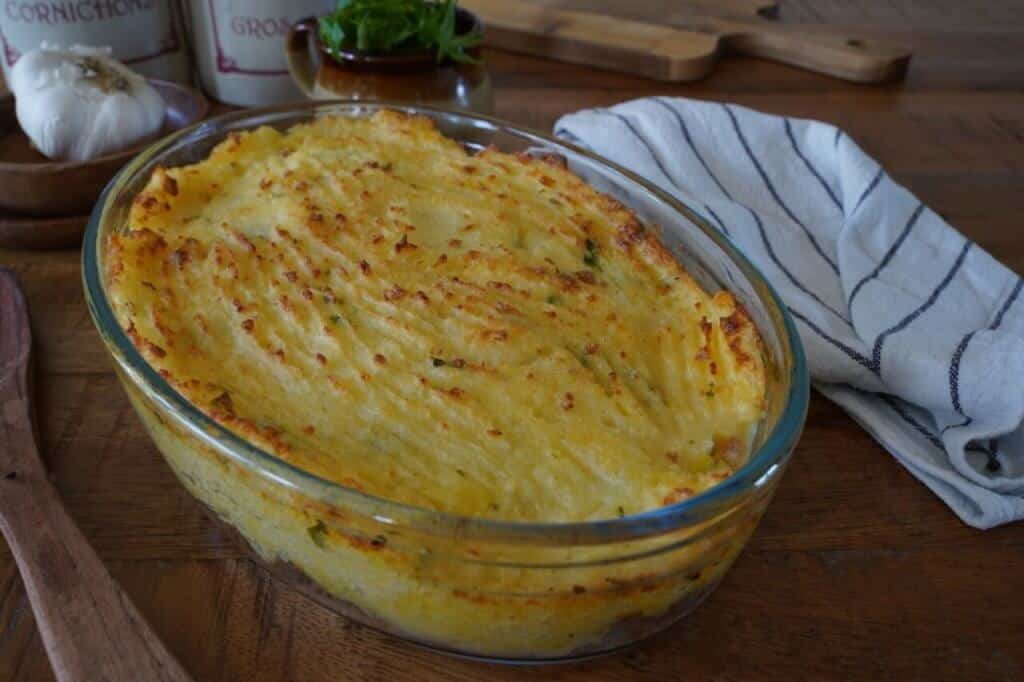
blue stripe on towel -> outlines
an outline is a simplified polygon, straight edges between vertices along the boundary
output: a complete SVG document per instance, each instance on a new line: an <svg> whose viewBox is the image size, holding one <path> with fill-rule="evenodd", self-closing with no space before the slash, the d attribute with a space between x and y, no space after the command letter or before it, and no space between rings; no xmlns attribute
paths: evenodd
<svg viewBox="0 0 1024 682"><path fill-rule="evenodd" d="M673 115L679 126L683 136L694 156L708 175L726 198L732 201L734 199L712 171L698 150L691 136L685 121L679 113L670 105L659 98L653 98L652 100L666 109Z"/></svg>
<svg viewBox="0 0 1024 682"><path fill-rule="evenodd" d="M708 205L704 203L704 206L709 215L713 217L714 221L717 222L724 234L731 237L730 233L724 222L712 208Z"/></svg>
<svg viewBox="0 0 1024 682"><path fill-rule="evenodd" d="M922 304L894 326L883 332L878 336L874 345L872 363L876 367L876 372L881 373L881 355L884 342L888 337L901 331L908 326L929 308L933 305L961 267L973 243L966 240L956 260L939 284Z"/></svg>
<svg viewBox="0 0 1024 682"><path fill-rule="evenodd" d="M998 447L998 442L995 438L989 441L989 450L983 450L987 456L988 459L986 469L990 472L997 472L1001 470L1002 466L998 458L999 454ZM964 449L969 450L974 449L969 445Z"/></svg>
<svg viewBox="0 0 1024 682"><path fill-rule="evenodd" d="M728 105L722 105L728 115L742 147L771 195L790 219L804 231L814 249L838 276L839 272L837 265L823 250L814 236L810 231L795 215L780 197L773 184L754 154L738 123L736 116Z"/></svg>
<svg viewBox="0 0 1024 682"><path fill-rule="evenodd" d="M837 208L842 212L842 204L823 177L801 151L792 130L790 118L784 119L785 131L795 153L803 162L809 171L817 180Z"/></svg>
<svg viewBox="0 0 1024 682"><path fill-rule="evenodd" d="M915 419L909 414L903 406L900 401L887 394L876 394L906 423L930 442L935 447L944 453L945 451L942 441L930 430Z"/></svg>
<svg viewBox="0 0 1024 682"><path fill-rule="evenodd" d="M962 356L970 342L976 333L976 331L972 331L964 336L955 350L950 364L949 373L950 394L952 407L960 415L964 415L960 401L959 394L959 369Z"/></svg>
<svg viewBox="0 0 1024 682"><path fill-rule="evenodd" d="M955 350L951 361L949 373L951 401L955 411L960 415L964 415L959 397L959 368L962 356L971 340L978 330L966 334ZM1002 323L1005 314L1017 299L1024 284L1024 279L1018 278L1017 283L987 328L988 331L995 331ZM940 431L944 434L950 430L966 427L973 423L973 417L967 416L965 420L959 423L948 425Z"/></svg>
<svg viewBox="0 0 1024 682"><path fill-rule="evenodd" d="M583 146L581 139L570 131L564 128L555 129L555 136L566 140L578 146Z"/></svg>
<svg viewBox="0 0 1024 682"><path fill-rule="evenodd" d="M1006 313L1017 299L1024 284L1024 279L1018 278L1017 284L1000 310L989 329L993 331L1000 327Z"/></svg>
<svg viewBox="0 0 1024 682"><path fill-rule="evenodd" d="M903 243L917 222L925 207L923 203L919 203L917 207L910 217L904 228L876 267L856 284L848 300L848 308L852 311L853 303L858 293L867 282L877 277L884 268L890 263L896 252Z"/></svg>
<svg viewBox="0 0 1024 682"><path fill-rule="evenodd" d="M826 341L840 350L856 362L870 371L874 372L874 368L871 363L871 360L854 349L836 339L820 328L801 313L792 307L788 307L791 314Z"/></svg>
<svg viewBox="0 0 1024 682"><path fill-rule="evenodd" d="M964 421L956 424L951 424L946 426L941 429L940 433L944 434L948 431L954 429L962 428L968 426L973 423L973 417L966 417Z"/></svg>
<svg viewBox="0 0 1024 682"><path fill-rule="evenodd" d="M782 263L778 258L767 235L763 224L758 214L748 207L744 206L754 220L757 227L766 251L773 262L786 276L794 286L832 313L848 325L851 323L840 313L826 303L818 296L800 282Z"/></svg>
<svg viewBox="0 0 1024 682"><path fill-rule="evenodd" d="M881 181L885 174L883 169L880 167L877 173L862 192L853 209L848 215L853 215L859 208L867 197L871 194Z"/></svg>
<svg viewBox="0 0 1024 682"><path fill-rule="evenodd" d="M658 156L648 141L639 132L627 118L621 114L608 110L599 110L599 112L613 117L622 122L633 136L639 140L656 164L660 172L669 182L676 189L682 191L680 187L668 172Z"/></svg>
<svg viewBox="0 0 1024 682"><path fill-rule="evenodd" d="M917 432L942 453L946 453L942 441L927 427L914 418L904 407L905 401L885 393L874 393L849 385L844 385L857 394L870 398L877 398L883 402L905 423ZM891 446L885 445L886 449Z"/></svg>

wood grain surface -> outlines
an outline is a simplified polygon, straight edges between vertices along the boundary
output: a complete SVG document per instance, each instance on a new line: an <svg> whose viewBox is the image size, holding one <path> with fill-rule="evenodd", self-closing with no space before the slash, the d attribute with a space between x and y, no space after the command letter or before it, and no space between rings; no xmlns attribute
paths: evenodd
<svg viewBox="0 0 1024 682"><path fill-rule="evenodd" d="M10 545L56 678L62 682L133 682L142 679L158 682L189 682L189 677L140 615L66 511L39 457L34 431L31 392L31 333L25 300L11 271L0 267L0 406L0 532Z"/></svg>
<svg viewBox="0 0 1024 682"><path fill-rule="evenodd" d="M531 670L448 659L338 618L270 577L203 516L166 467L118 387L82 300L77 253L2 252L0 262L17 270L31 305L36 342L38 415L44 458L74 519L159 635L197 681L249 682L371 680L391 682L505 680L844 679L1011 680L1024 678L1024 523L980 533L967 527L836 407L815 395L803 440L762 524L722 585L688 620L627 653L580 664ZM901 182L1018 273L1024 269L1024 1L789 0L780 11L784 21L812 22L908 45L916 54L904 84L860 86L744 57L723 61L709 79L688 85L673 85L512 54L490 52L498 115L546 130L561 113L651 94L668 94L731 101L784 115L816 117L842 126ZM53 678L8 549L0 545L0 682L45 682Z"/></svg>

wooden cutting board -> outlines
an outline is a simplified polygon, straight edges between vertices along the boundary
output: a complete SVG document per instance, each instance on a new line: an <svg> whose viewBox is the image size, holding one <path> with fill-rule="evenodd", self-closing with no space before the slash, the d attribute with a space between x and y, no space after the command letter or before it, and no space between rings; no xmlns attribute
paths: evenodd
<svg viewBox="0 0 1024 682"><path fill-rule="evenodd" d="M665 81L688 81L706 77L722 54L732 53L766 58L855 82L878 82L902 78L910 59L910 52L865 38L842 35L805 25L788 25L778 20L778 3L761 0L518 0L461 0L460 5L478 14L485 23L485 44L498 48L631 73Z"/></svg>

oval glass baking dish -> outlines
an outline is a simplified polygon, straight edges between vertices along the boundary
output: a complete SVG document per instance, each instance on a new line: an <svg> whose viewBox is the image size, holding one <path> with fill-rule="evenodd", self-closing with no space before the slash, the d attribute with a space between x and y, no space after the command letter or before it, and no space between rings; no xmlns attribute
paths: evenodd
<svg viewBox="0 0 1024 682"><path fill-rule="evenodd" d="M259 559L321 603L366 624L449 653L516 662L567 660L608 652L640 640L684 616L716 587L755 527L771 497L802 430L808 403L808 372L792 320L771 287L729 241L683 204L618 166L559 140L494 119L419 106L337 102L304 104L225 115L163 139L135 158L107 188L93 212L83 246L83 277L88 306L130 400L163 455L184 486L217 516L238 531ZM125 230L131 203L157 166L170 167L199 162L230 133L266 125L281 129L324 115L367 116L384 107L429 117L442 132L472 150L492 144L503 151L561 155L577 175L626 204L644 224L660 231L662 241L704 288L730 290L748 312L763 340L767 378L765 411L746 463L725 481L694 497L660 509L614 519L571 523L525 523L464 517L398 503L318 478L252 445L202 413L174 389L144 360L116 319L105 286L105 246L110 235Z"/></svg>

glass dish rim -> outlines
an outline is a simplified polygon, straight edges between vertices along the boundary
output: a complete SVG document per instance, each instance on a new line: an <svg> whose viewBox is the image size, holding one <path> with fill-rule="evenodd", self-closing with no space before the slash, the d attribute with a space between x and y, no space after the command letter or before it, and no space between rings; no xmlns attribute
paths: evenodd
<svg viewBox="0 0 1024 682"><path fill-rule="evenodd" d="M333 507L352 503L377 521L398 528L413 527L435 533L446 530L468 539L474 537L490 541L543 540L575 544L585 542L598 543L642 538L701 523L734 507L743 497L778 476L802 431L809 401L809 376L804 351L791 314L768 280L728 239L682 202L631 171L599 155L548 134L494 117L442 107L386 101L329 100L303 102L230 112L196 123L154 142L135 157L108 183L91 213L83 240L82 277L86 300L93 322L114 360L149 397L154 398L199 439L259 474ZM208 417L169 384L141 355L117 320L108 299L99 265L99 233L111 197L122 193L126 182L148 163L189 136L199 139L222 132L226 126L253 121L254 127L294 115L360 111L390 109L412 114L424 112L435 116L452 116L506 132L556 151L562 149L582 157L651 194L700 229L754 285L760 302L774 307L782 324L776 324L784 357L790 359L789 386L778 420L766 439L741 468L725 480L691 498L666 506L617 518L567 522L542 522L489 519L430 509L375 495L316 476L262 449Z"/></svg>

